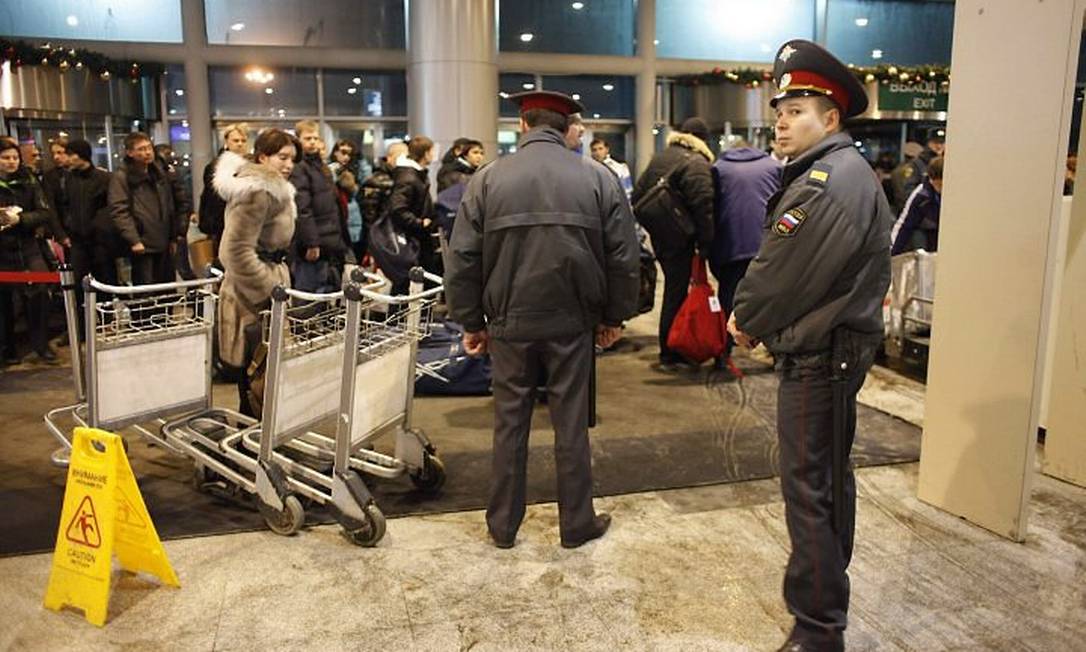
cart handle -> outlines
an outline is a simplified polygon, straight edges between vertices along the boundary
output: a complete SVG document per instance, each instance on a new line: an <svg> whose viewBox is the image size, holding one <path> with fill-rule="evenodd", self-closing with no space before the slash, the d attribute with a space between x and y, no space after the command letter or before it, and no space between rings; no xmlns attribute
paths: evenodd
<svg viewBox="0 0 1086 652"><path fill-rule="evenodd" d="M294 289L279 285L274 288L271 296L274 301L281 302L285 302L290 298L294 298L312 302L338 301L343 298L344 294L343 289L330 293L312 293Z"/></svg>
<svg viewBox="0 0 1086 652"><path fill-rule="evenodd" d="M356 268L352 272L349 280L359 285L361 289L372 291L379 290L390 283L387 279L375 273L369 272L360 268Z"/></svg>
<svg viewBox="0 0 1086 652"><path fill-rule="evenodd" d="M83 280L84 290L91 290L126 296L174 291L183 289L216 285L221 282L223 275L221 271L211 267L210 271L213 277L202 279L188 280L170 283L163 283L128 286L121 286L106 284L95 279L89 273Z"/></svg>

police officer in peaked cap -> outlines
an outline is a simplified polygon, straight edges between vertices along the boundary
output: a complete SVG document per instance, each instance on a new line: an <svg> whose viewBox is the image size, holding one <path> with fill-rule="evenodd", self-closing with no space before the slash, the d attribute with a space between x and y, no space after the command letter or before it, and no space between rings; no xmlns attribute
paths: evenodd
<svg viewBox="0 0 1086 652"><path fill-rule="evenodd" d="M890 281L889 233L894 219L880 185L841 122L864 112L868 103L863 87L846 66L820 46L805 40L791 40L779 48L773 70L779 92L770 102L776 113L776 140L788 161L783 171L782 189L768 201L764 242L738 287L728 330L746 347L762 341L774 356L779 377L778 414L781 483L791 547L784 583L784 597L795 624L782 650L842 650L849 600L848 568L853 548L856 490L849 458L856 426L856 397L883 336L882 303Z"/></svg>
<svg viewBox="0 0 1086 652"><path fill-rule="evenodd" d="M611 524L609 515L595 513L592 498L591 459L588 437L590 382L595 343L606 348L619 338L622 321L636 314L639 283L639 248L629 204L615 176L605 167L568 149L564 140L570 114L584 110L578 102L560 92L536 91L509 97L519 105L522 135L516 152L481 168L468 183L454 226L445 263L445 289L451 317L465 327L464 344L468 354L491 353L495 417L491 489L486 518L489 535L499 548L513 547L525 510L528 439L538 380L545 371L548 405L554 430L561 545L574 548L603 535Z"/></svg>

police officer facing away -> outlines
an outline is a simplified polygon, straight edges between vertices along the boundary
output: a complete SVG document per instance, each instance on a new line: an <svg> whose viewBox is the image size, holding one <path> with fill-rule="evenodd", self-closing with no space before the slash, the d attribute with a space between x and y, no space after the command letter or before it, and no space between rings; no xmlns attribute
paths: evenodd
<svg viewBox="0 0 1086 652"><path fill-rule="evenodd" d="M763 341L776 358L780 376L778 408L781 484L792 548L784 581L784 598L796 622L783 650L842 650L850 586L846 570L852 554L855 510L855 482L848 459L855 431L856 397L883 333L882 304L890 280L889 233L893 220L885 196L870 168L841 127L842 120L862 113L868 104L864 90L849 70L827 51L809 41L792 40L779 49L773 72L780 91L771 102L777 113L776 138L790 162L783 170L782 189L767 202L766 238L738 288L729 330L741 345Z"/></svg>
<svg viewBox="0 0 1086 652"><path fill-rule="evenodd" d="M481 168L469 182L456 218L446 261L445 289L451 317L465 326L464 345L469 354L491 353L495 415L492 484L486 519L490 535L497 547L511 548L524 515L528 435L539 372L546 370L548 403L554 429L561 544L573 548L603 535L611 523L608 514L595 514L592 502L591 460L588 436L590 374L595 344L606 347L618 339L623 320L636 314L639 279L638 248L633 218L623 192L614 176L604 167L566 148L563 140L569 115L584 108L562 93L539 91L509 97L520 105L522 135L517 152Z"/></svg>

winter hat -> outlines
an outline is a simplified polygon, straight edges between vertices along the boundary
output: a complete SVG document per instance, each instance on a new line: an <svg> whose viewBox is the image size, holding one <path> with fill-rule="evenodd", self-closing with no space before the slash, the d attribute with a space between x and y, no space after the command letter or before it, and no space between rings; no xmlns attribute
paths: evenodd
<svg viewBox="0 0 1086 652"><path fill-rule="evenodd" d="M69 141L65 149L68 154L77 154L83 161L92 162L92 148L88 141L79 139L75 140Z"/></svg>
<svg viewBox="0 0 1086 652"><path fill-rule="evenodd" d="M699 117L692 117L685 120L680 127L680 131L684 133L690 134L702 140L703 142L708 143L710 139L710 135L708 126L704 120Z"/></svg>

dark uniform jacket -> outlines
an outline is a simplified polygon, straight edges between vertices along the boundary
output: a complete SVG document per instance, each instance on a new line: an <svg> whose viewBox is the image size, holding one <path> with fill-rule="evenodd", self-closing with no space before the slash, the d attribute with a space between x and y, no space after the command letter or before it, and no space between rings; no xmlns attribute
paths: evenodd
<svg viewBox="0 0 1086 652"><path fill-rule="evenodd" d="M0 179L0 207L15 206L21 207L20 220L17 224L0 231L0 269L10 271L47 271L47 267L37 232L39 228L48 227L51 220L55 219L41 184L28 168L21 167L7 179Z"/></svg>
<svg viewBox="0 0 1086 652"><path fill-rule="evenodd" d="M713 214L715 190L711 166L714 158L712 152L702 140L690 134L678 132L669 136L667 148L655 155L637 181L630 199L632 205L636 205L642 196L652 188L660 178L675 169L671 178L673 187L682 198L685 207L695 225L695 240L703 253L708 253L713 239ZM669 252L657 251L657 257L666 258Z"/></svg>
<svg viewBox="0 0 1086 652"><path fill-rule="evenodd" d="M564 147L563 134L552 128L538 128L522 136L517 152L480 168L469 182L456 218L446 264L445 288L451 317L473 332L486 328L491 336L513 340L536 340L569 336L593 330L601 322L615 327L637 312L639 281L639 252L634 223L625 195L613 175L605 167Z"/></svg>
<svg viewBox="0 0 1086 652"><path fill-rule="evenodd" d="M189 205L182 183L175 175L171 175L156 161L151 163L145 171L139 171L126 156L125 162L113 174L110 180L108 198L113 221L125 242L130 246L142 242L148 253L158 253L167 251L171 242L187 232Z"/></svg>
<svg viewBox="0 0 1086 652"><path fill-rule="evenodd" d="M782 190L768 201L765 240L737 289L734 311L738 325L745 333L762 340L773 354L821 352L830 349L831 333L838 325L862 334L881 334L883 330L882 305L890 280L889 234L893 221L885 196L869 165L855 148L851 137L843 132L828 137L783 168Z"/></svg>
<svg viewBox="0 0 1086 652"><path fill-rule="evenodd" d="M347 241L345 221L342 217L337 192L330 174L318 154L307 154L294 168L289 179L296 190L295 200L297 211L297 222L295 236L297 254L304 255L307 248L320 247L322 259L342 257L347 247Z"/></svg>

